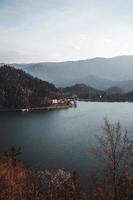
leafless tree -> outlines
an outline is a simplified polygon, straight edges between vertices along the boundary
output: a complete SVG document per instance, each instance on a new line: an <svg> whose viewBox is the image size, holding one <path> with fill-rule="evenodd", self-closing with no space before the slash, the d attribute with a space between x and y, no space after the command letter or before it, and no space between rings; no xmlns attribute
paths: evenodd
<svg viewBox="0 0 133 200"><path fill-rule="evenodd" d="M97 147L99 148L95 148L92 150L93 154L101 160L104 168L104 170L106 173L106 177L108 181L108 185L110 184L111 195L113 200L118 200L118 182L121 175L126 171L130 170L129 168L131 167L133 151L133 143L131 139L127 133L127 131L123 131L123 130L119 122L115 124L111 124L106 118L105 120L105 124L103 128L103 134L102 136L98 135L97 137L99 146Z"/></svg>

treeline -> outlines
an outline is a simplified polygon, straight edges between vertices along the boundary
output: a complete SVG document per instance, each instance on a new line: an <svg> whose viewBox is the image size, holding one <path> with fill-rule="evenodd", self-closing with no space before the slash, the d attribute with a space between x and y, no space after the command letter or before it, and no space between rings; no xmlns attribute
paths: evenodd
<svg viewBox="0 0 133 200"><path fill-rule="evenodd" d="M62 89L63 95L69 98L70 98L74 95L75 95L81 100L85 100L107 102L124 102L128 101L129 102L133 102L133 91L131 92L125 93L119 88L115 87L109 88L110 89L104 91L93 88L84 84L75 84L75 85L68 87Z"/></svg>
<svg viewBox="0 0 133 200"><path fill-rule="evenodd" d="M101 99L99 96L100 101L111 102L116 102L114 101L121 102L133 102L133 90L132 92L117 94L110 94L104 93L101 95Z"/></svg>
<svg viewBox="0 0 133 200"><path fill-rule="evenodd" d="M0 199L3 200L132 200L133 198L133 141L131 137L129 137L126 131L124 132L119 123L115 124L111 124L106 118L105 125L103 129L103 135L97 136L99 144L97 148L92 148L88 151L98 158L101 163L102 171L98 167L94 174L92 173L88 181L88 188L90 188L87 195L84 191L78 175L75 173L70 173L63 170L53 171L51 172L46 170L41 171L31 170L26 167L23 162L16 157L21 153L20 149L16 150L17 149L12 148L10 152L4 153L0 158Z"/></svg>
<svg viewBox="0 0 133 200"><path fill-rule="evenodd" d="M100 92L102 93L92 94L82 94L78 95L78 97L80 100L84 99L92 101L105 102L133 102L133 92L118 94L108 94L105 92Z"/></svg>
<svg viewBox="0 0 133 200"><path fill-rule="evenodd" d="M62 95L61 94L57 88L52 84L45 81L40 80L37 78L35 78L30 75L19 69L16 69L12 67L6 65L2 67L0 67L0 109L14 109L32 107L40 106L44 106L50 104L50 100L53 98L58 98Z"/></svg>

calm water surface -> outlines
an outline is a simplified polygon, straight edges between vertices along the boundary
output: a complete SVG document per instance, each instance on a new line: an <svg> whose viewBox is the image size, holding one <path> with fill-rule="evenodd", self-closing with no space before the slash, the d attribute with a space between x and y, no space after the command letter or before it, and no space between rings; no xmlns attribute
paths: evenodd
<svg viewBox="0 0 133 200"><path fill-rule="evenodd" d="M32 167L53 169L62 168L71 171L76 170L81 176L83 179L89 168L96 164L93 158L89 155L88 150L90 146L96 145L95 134L101 134L102 129L101 128L104 123L104 118L106 117L113 122L120 121L124 128L128 130L129 133L133 132L133 103L106 103L84 102L78 102L78 107L75 109L73 108L66 110L46 111L29 113L0 113L0 151L5 151L14 146L16 147L21 146L23 153L22 157L27 165Z"/></svg>

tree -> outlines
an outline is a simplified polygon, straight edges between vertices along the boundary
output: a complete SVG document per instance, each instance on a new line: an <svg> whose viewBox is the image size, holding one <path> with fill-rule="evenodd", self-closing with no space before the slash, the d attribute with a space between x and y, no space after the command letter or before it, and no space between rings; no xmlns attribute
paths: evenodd
<svg viewBox="0 0 133 200"><path fill-rule="evenodd" d="M16 199L22 200L27 199L28 195L28 190L27 192L28 184L28 179L29 173L22 161L18 160L17 160L16 156L20 154L20 148L18 149L12 148L10 152L4 153L4 154L0 156L0 199L3 200L18 200Z"/></svg>
<svg viewBox="0 0 133 200"><path fill-rule="evenodd" d="M133 143L125 130L125 132L123 131L119 122L115 124L111 124L106 118L105 120L105 124L103 128L103 135L101 136L97 136L99 145L100 146L92 151L102 162L108 183L110 186L111 195L113 200L118 200L119 196L118 191L118 183L121 176L124 172L129 170L133 153Z"/></svg>
<svg viewBox="0 0 133 200"><path fill-rule="evenodd" d="M23 161L17 159L17 155L18 157L21 153L21 149L20 148L16 149L13 147L10 151L0 155L0 200L86 200L86 196L84 192L78 176L75 172L72 174L63 170L60 169L55 172L53 171L41 170L31 170L27 169L23 162Z"/></svg>
<svg viewBox="0 0 133 200"><path fill-rule="evenodd" d="M119 200L132 200L133 198L133 174L126 172L120 177L120 178L118 186L119 198Z"/></svg>

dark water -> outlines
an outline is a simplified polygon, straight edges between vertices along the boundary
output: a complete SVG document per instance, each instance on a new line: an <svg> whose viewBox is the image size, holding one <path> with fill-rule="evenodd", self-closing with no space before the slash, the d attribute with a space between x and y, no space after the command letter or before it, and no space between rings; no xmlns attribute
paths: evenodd
<svg viewBox="0 0 133 200"><path fill-rule="evenodd" d="M96 164L93 158L88 154L88 148L96 144L95 137L96 134L101 134L102 129L101 128L104 123L104 117L106 117L113 122L120 120L124 128L128 130L129 133L133 132L132 128L133 124L133 103L104 103L82 102L78 102L78 107L75 109L73 108L66 110L47 111L30 113L0 113L0 151L5 151L14 146L16 147L21 146L23 153L22 157L27 165L32 167L53 169L62 168L71 171L76 170L84 180L88 171L92 166Z"/></svg>

